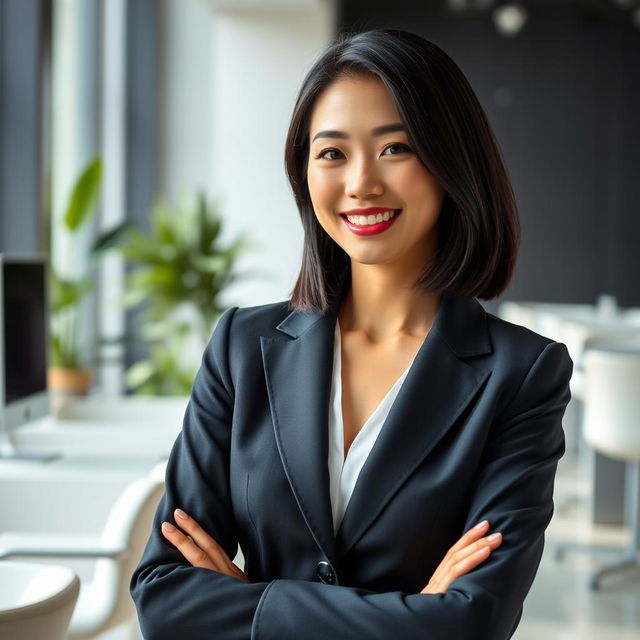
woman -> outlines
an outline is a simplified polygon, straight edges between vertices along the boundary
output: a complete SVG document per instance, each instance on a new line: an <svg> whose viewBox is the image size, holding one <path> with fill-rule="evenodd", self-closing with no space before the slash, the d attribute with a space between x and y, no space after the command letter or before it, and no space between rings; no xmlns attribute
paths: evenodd
<svg viewBox="0 0 640 640"><path fill-rule="evenodd" d="M475 298L492 299L504 291L512 275L518 243L517 212L508 177L484 113L461 71L438 47L407 31L382 30L341 37L317 60L304 81L294 110L286 146L286 167L306 233L302 267L290 301L226 310L219 320L203 356L182 427L168 463L165 496L159 505L148 545L131 582L145 638L360 639L507 639L513 634L542 554L544 533L553 512L552 493L556 464L565 449L561 421L567 403L572 364L564 345L486 313ZM239 543L245 558L244 573L232 563Z"/></svg>

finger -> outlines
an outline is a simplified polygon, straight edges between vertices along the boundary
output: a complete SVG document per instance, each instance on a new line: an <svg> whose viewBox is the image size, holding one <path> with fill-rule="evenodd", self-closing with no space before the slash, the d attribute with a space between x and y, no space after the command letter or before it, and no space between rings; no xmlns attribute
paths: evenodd
<svg viewBox="0 0 640 640"><path fill-rule="evenodd" d="M162 522L161 530L166 539L174 545L192 566L200 567L220 571L218 567L205 551L198 546L195 542L176 527L167 522Z"/></svg>
<svg viewBox="0 0 640 640"><path fill-rule="evenodd" d="M198 524L194 518L190 516L180 509L175 509L174 514L176 521L180 528L187 532L197 546L207 554L216 566L220 567L218 571L236 574L241 571L232 562L217 541L212 537Z"/></svg>
<svg viewBox="0 0 640 640"><path fill-rule="evenodd" d="M231 569L216 562L203 550L197 545L189 535L185 535L181 530L166 522L162 525L162 531L166 538L176 546L183 555L193 566L205 568L234 577L244 582L249 582L247 576L234 563Z"/></svg>
<svg viewBox="0 0 640 640"><path fill-rule="evenodd" d="M232 565L234 572L235 577L244 582L249 582L249 580L246 574L234 563Z"/></svg>
<svg viewBox="0 0 640 640"><path fill-rule="evenodd" d="M470 571L488 558L492 551L499 547L502 542L502 535L499 533L495 533L482 539L457 552L455 556L455 561L450 561L437 572L421 592L422 593L443 593L447 591L452 582Z"/></svg>
<svg viewBox="0 0 640 640"><path fill-rule="evenodd" d="M436 570L436 573L447 567L453 555L473 542L479 539L489 531L489 521L485 519L467 531L455 544L450 547L442 561Z"/></svg>
<svg viewBox="0 0 640 640"><path fill-rule="evenodd" d="M451 558L451 563L454 564L458 563L482 548L485 546L489 546L492 552L502 543L502 533L496 532L488 536L482 538L453 554Z"/></svg>
<svg viewBox="0 0 640 640"><path fill-rule="evenodd" d="M480 550L484 547L488 547L490 552L495 549L502 543L502 534L497 532L470 543L466 547L460 548L454 553L447 555L437 568L428 584L440 584L444 581L452 582L456 578L464 574L455 575L451 580L452 571L455 566L466 558L472 555Z"/></svg>
<svg viewBox="0 0 640 640"><path fill-rule="evenodd" d="M454 580L470 571L476 566L485 561L490 556L491 548L487 545L485 545L451 568L448 573L444 574L438 581L430 582L421 593L429 594L442 593L446 593L449 587Z"/></svg>
<svg viewBox="0 0 640 640"><path fill-rule="evenodd" d="M445 557L445 559L449 557L462 548L466 547L467 545L485 535L489 528L489 521L485 519L470 529L450 548Z"/></svg>
<svg viewBox="0 0 640 640"><path fill-rule="evenodd" d="M441 585L446 591L453 581L469 572L483 562L489 557L492 550L488 544L475 551L453 566Z"/></svg>

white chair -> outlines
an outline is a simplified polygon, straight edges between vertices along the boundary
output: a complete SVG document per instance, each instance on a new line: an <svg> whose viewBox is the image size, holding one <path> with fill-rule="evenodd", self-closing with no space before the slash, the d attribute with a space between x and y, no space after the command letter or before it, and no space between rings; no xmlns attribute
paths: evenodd
<svg viewBox="0 0 640 640"><path fill-rule="evenodd" d="M623 345L640 344L640 327L630 324L621 324L617 326L592 324L571 320L567 320L562 323L560 339L567 347L570 355L574 362L574 369L570 385L572 397L582 400L584 396L584 372L583 355L587 350L604 344L611 345Z"/></svg>
<svg viewBox="0 0 640 640"><path fill-rule="evenodd" d="M599 588L604 577L629 569L640 567L640 349L624 351L622 345L602 346L586 350L584 357L584 409L583 434L586 442L598 452L627 463L627 523L631 531L631 542L618 562L600 569L592 575L590 585L595 591ZM606 547L587 546L582 548L591 551L612 550ZM573 545L563 545L564 549Z"/></svg>
<svg viewBox="0 0 640 640"><path fill-rule="evenodd" d="M88 639L126 622L136 623L135 608L129 593L129 584L132 574L138 563L149 535L156 508L164 491L164 476L166 460L157 465L148 475L131 483L118 498L108 517L102 534L98 536L6 532L0 535L0 558L20 556L25 557L47 557L97 559L92 580L81 588L79 600L70 623L68 639L73 640Z"/></svg>
<svg viewBox="0 0 640 640"><path fill-rule="evenodd" d="M4 562L0 564L0 638L8 640L64 640L72 613L78 597L80 582L75 573L68 567L27 563Z"/></svg>
<svg viewBox="0 0 640 640"><path fill-rule="evenodd" d="M573 373L570 381L571 399L565 413L565 417L563 421L567 438L567 452L578 453L581 459L588 459L588 451L585 447L584 439L579 438L582 421L584 393L584 370L583 355L589 349L604 345L618 345L622 347L640 345L640 328L629 323L609 324L602 324L568 319L562 322L560 340L565 344L574 363ZM598 462L598 472L602 471L601 466L603 462Z"/></svg>

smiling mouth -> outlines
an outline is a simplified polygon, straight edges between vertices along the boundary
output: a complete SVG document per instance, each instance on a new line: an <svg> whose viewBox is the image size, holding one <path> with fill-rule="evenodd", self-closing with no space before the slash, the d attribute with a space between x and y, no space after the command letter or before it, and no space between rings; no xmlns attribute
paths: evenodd
<svg viewBox="0 0 640 640"><path fill-rule="evenodd" d="M384 214L379 213L375 215L371 213L367 216L340 214L347 228L353 233L358 236L371 236L380 234L390 229L400 215L403 210L386 211Z"/></svg>
<svg viewBox="0 0 640 640"><path fill-rule="evenodd" d="M347 221L352 225L360 227L375 226L392 220L400 214L402 210L400 208L395 210L386 211L383 213L365 215L357 215L339 214L343 219Z"/></svg>

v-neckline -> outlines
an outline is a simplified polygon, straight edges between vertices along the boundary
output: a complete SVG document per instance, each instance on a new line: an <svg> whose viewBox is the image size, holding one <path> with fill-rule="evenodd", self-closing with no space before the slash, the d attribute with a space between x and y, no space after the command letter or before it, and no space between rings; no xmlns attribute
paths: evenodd
<svg viewBox="0 0 640 640"><path fill-rule="evenodd" d="M337 398L339 429L343 465L345 464L354 446L360 442L365 435L360 435L369 431L371 424L389 397L403 381L410 369L416 357L416 353L409 364L404 371L396 380L359 429L351 443L345 456L344 447L344 420L342 404L342 346L341 333L339 325L339 320L336 320L335 335L336 345L334 355L337 360L336 390Z"/></svg>

